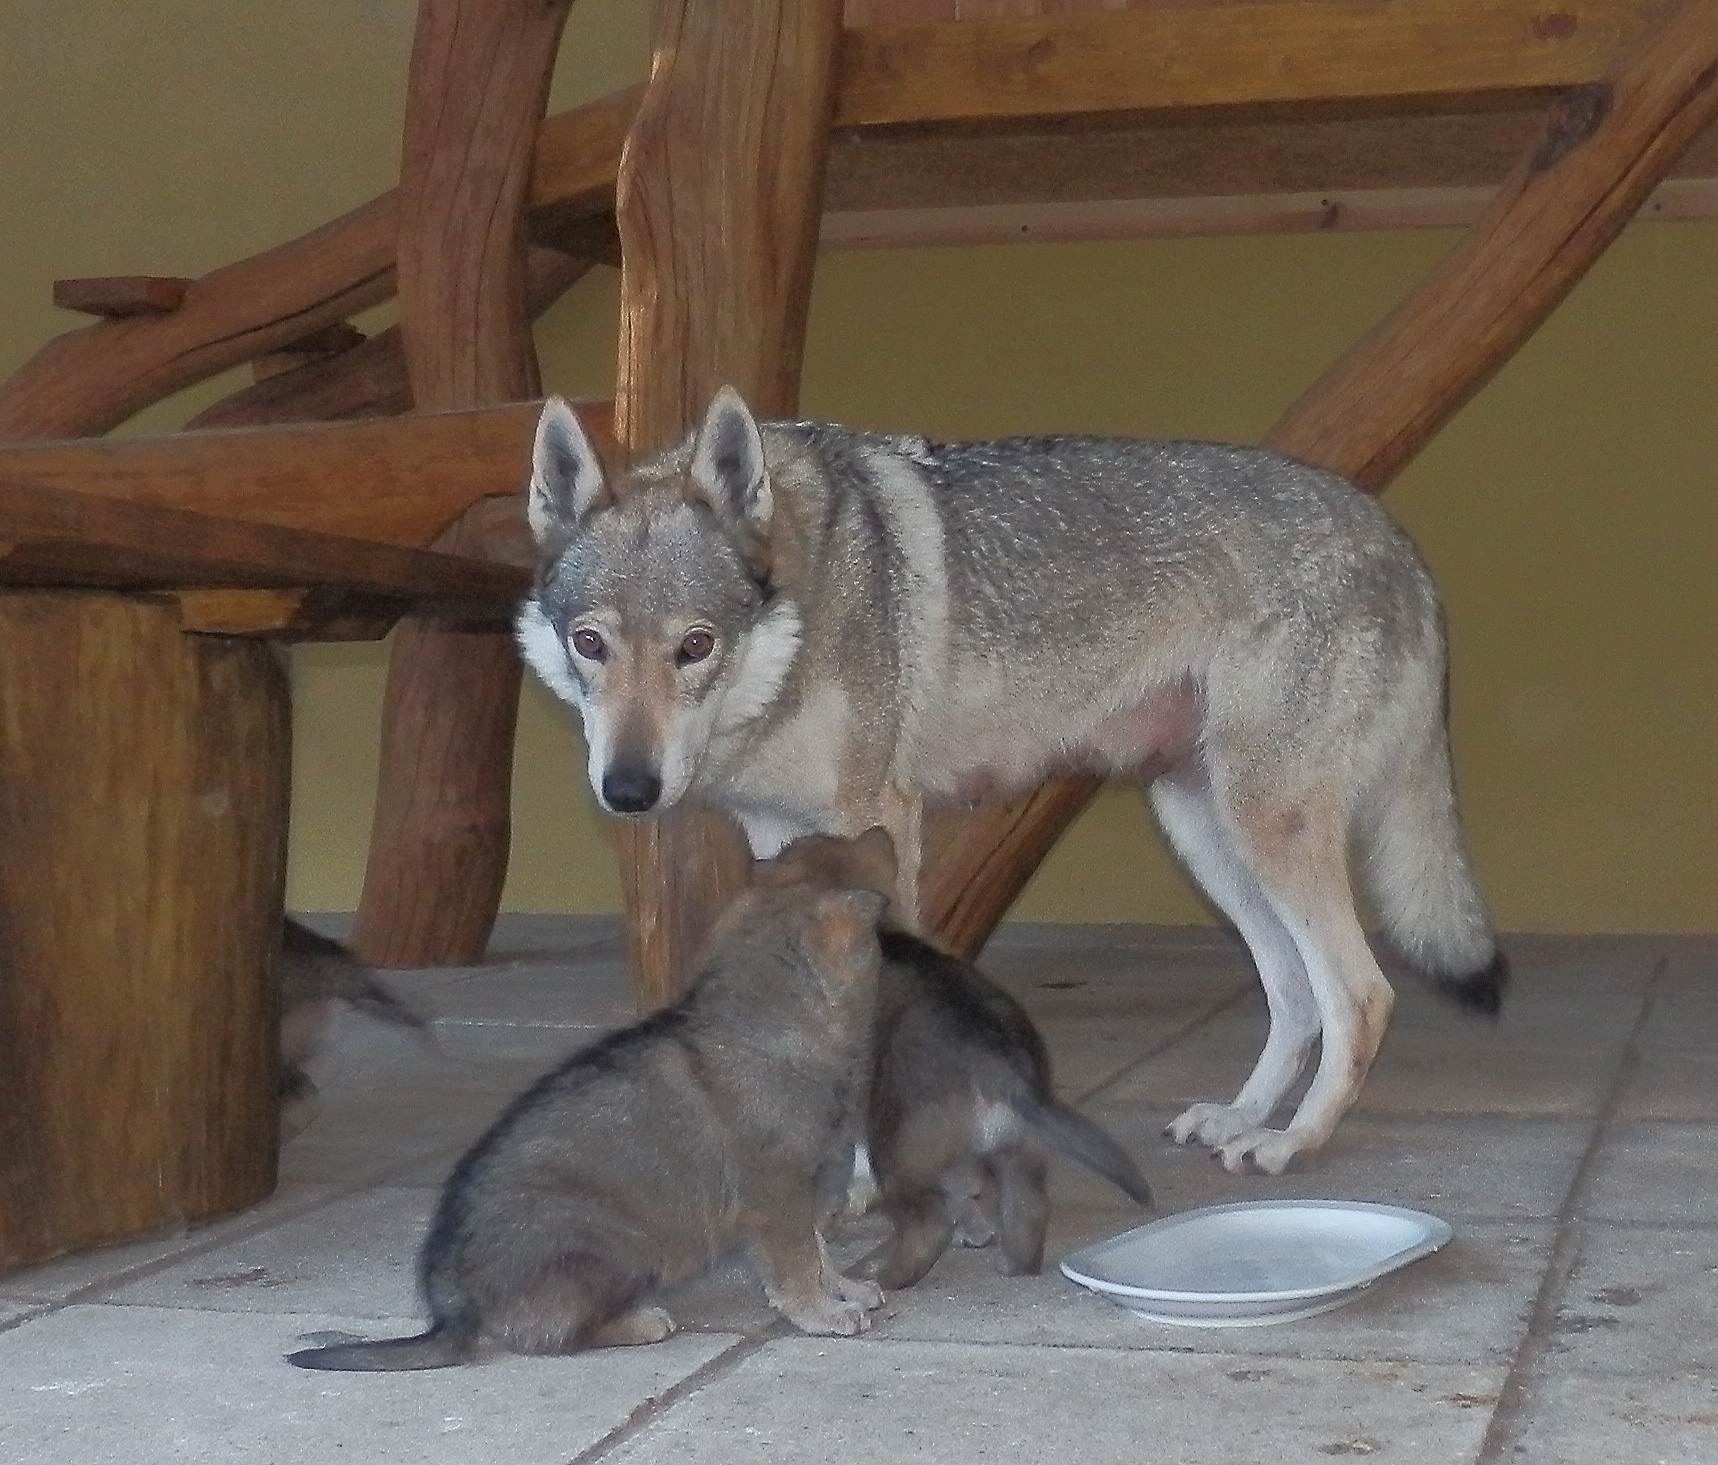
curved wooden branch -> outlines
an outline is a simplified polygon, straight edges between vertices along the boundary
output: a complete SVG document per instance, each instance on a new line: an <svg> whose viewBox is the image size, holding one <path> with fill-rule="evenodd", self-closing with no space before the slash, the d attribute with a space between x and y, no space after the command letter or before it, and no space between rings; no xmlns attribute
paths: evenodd
<svg viewBox="0 0 1718 1465"><path fill-rule="evenodd" d="M407 375L400 328L396 325L376 334L350 350L263 379L211 405L185 424L193 430L295 422L336 421L402 415L412 410L412 391ZM593 267L591 263L550 248L531 249L526 264L528 311L535 320Z"/></svg>
<svg viewBox="0 0 1718 1465"><path fill-rule="evenodd" d="M1409 299L1387 316L1291 407L1266 440L1272 447L1340 471L1373 491L1381 490L1429 439L1477 392L1577 284L1697 135L1718 116L1718 2L1693 0L1644 38L1601 82L1571 88L1553 104L1542 130L1477 224Z"/></svg>
<svg viewBox="0 0 1718 1465"><path fill-rule="evenodd" d="M51 340L0 387L0 441L99 435L181 388L289 344L393 295L397 195L391 192L311 233L253 258L216 270L189 284L181 307L167 314L104 320Z"/></svg>
<svg viewBox="0 0 1718 1465"><path fill-rule="evenodd" d="M617 192L617 213L624 251L616 436L633 455L664 446L688 430L721 384L732 383L763 413L786 416L795 410L818 227L840 17L839 0L667 0L659 14L653 73L627 146ZM732 825L712 814L685 811L622 826L621 865L632 921L634 966L644 1004L657 1007L675 995L708 922L744 877L745 849Z"/></svg>
<svg viewBox="0 0 1718 1465"><path fill-rule="evenodd" d="M400 189L398 267L403 352L415 406L422 412L536 398L540 392L527 297L525 211L532 158L569 0L422 0L411 64ZM396 632L384 698L381 758L370 854L354 935L355 949L380 966L470 962L482 956L499 905L509 855L512 754L520 684L520 666L508 634L408 621ZM482 553L479 529L461 520L437 544L456 552Z"/></svg>

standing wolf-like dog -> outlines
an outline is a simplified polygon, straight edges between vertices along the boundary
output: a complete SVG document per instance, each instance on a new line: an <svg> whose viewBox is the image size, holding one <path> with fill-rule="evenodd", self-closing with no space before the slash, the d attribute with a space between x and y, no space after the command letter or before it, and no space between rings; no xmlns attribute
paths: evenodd
<svg viewBox="0 0 1718 1465"><path fill-rule="evenodd" d="M642 816L694 795L735 815L760 857L807 831L852 834L882 823L900 852L899 909L915 911L923 808L1018 792L1057 772L1137 773L1179 857L1249 946L1270 1005L1270 1036L1233 1103L1197 1103L1169 1126L1174 1139L1211 1145L1227 1168L1280 1172L1294 1155L1322 1146L1353 1102L1382 1040L1393 1000L1356 913L1349 854L1357 853L1388 940L1444 991L1470 1006L1495 1012L1506 973L1461 846L1446 738L1442 615L1432 581L1413 547L1380 506L1342 478L1265 450L1208 443L1057 437L956 444L855 432L829 423L757 422L737 394L724 388L690 438L610 481L571 408L551 398L537 430L527 514L545 559L517 625L526 660L584 719L591 785L608 811ZM1266 1128L1317 1043L1317 1072L1285 1129Z"/></svg>

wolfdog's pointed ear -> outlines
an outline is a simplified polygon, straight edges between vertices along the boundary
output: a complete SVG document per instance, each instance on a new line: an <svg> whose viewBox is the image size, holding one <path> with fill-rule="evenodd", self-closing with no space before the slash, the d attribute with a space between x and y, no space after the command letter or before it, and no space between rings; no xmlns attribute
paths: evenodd
<svg viewBox="0 0 1718 1465"><path fill-rule="evenodd" d="M750 410L735 389L724 385L716 394L695 440L691 469L692 485L722 521L765 534L773 508L760 431Z"/></svg>
<svg viewBox="0 0 1718 1465"><path fill-rule="evenodd" d="M527 513L529 525L539 547L546 547L551 539L571 532L590 511L613 500L601 462L575 411L561 396L550 396L545 403L535 434Z"/></svg>

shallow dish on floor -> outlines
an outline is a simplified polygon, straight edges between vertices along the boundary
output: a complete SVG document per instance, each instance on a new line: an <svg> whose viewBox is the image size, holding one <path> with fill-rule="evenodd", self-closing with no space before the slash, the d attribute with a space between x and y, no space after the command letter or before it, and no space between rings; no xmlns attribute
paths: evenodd
<svg viewBox="0 0 1718 1465"><path fill-rule="evenodd" d="M1263 1325L1306 1317L1349 1303L1376 1280L1444 1246L1454 1233L1439 1217L1397 1206L1329 1200L1272 1200L1205 1207L1166 1217L1088 1246L1063 1259L1061 1270L1070 1280L1118 1303L1144 1320L1208 1327Z"/></svg>

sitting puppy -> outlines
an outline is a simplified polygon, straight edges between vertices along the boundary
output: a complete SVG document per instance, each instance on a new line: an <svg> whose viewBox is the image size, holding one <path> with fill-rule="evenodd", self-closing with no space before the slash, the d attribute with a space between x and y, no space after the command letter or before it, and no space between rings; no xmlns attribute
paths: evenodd
<svg viewBox="0 0 1718 1465"><path fill-rule="evenodd" d="M864 1121L865 1141L880 1208L894 1224L893 1239L872 1273L884 1288L910 1287L924 1276L958 1233L968 1245L1000 1240L1000 1268L1011 1276L1041 1270L1049 1210L1045 1186L1048 1152L1057 1151L1105 1177L1142 1206L1153 1205L1149 1185L1131 1158L1099 1127L1055 1097L1047 1046L1026 1011L1009 993L973 966L908 933L886 926L879 936L883 958L879 982L873 1069ZM809 837L795 843L801 869L815 864L819 880L889 891L888 874L866 843Z"/></svg>
<svg viewBox="0 0 1718 1465"><path fill-rule="evenodd" d="M293 1138L311 1122L320 1108L317 1089L303 1067L314 1055L325 1034L336 1002L343 1002L366 1015L427 1034L427 1023L420 1013L380 983L346 947L287 916L284 925L280 972L280 1120L282 1141Z"/></svg>
<svg viewBox="0 0 1718 1465"><path fill-rule="evenodd" d="M863 1331L882 1296L873 1282L846 1279L831 1267L817 1227L839 1143L863 1082L880 960L875 926L886 899L870 890L816 883L789 846L717 921L691 988L679 1002L578 1052L514 1101L455 1167L444 1189L420 1257L420 1278L432 1325L417 1337L303 1350L289 1356L300 1367L349 1370L420 1369L460 1363L486 1341L522 1353L544 1354L660 1340L673 1330L672 1318L653 1301L658 1289L698 1274L738 1244L749 1244L771 1303L807 1333L851 1334ZM878 829L861 841L869 861L893 865L888 836Z"/></svg>

